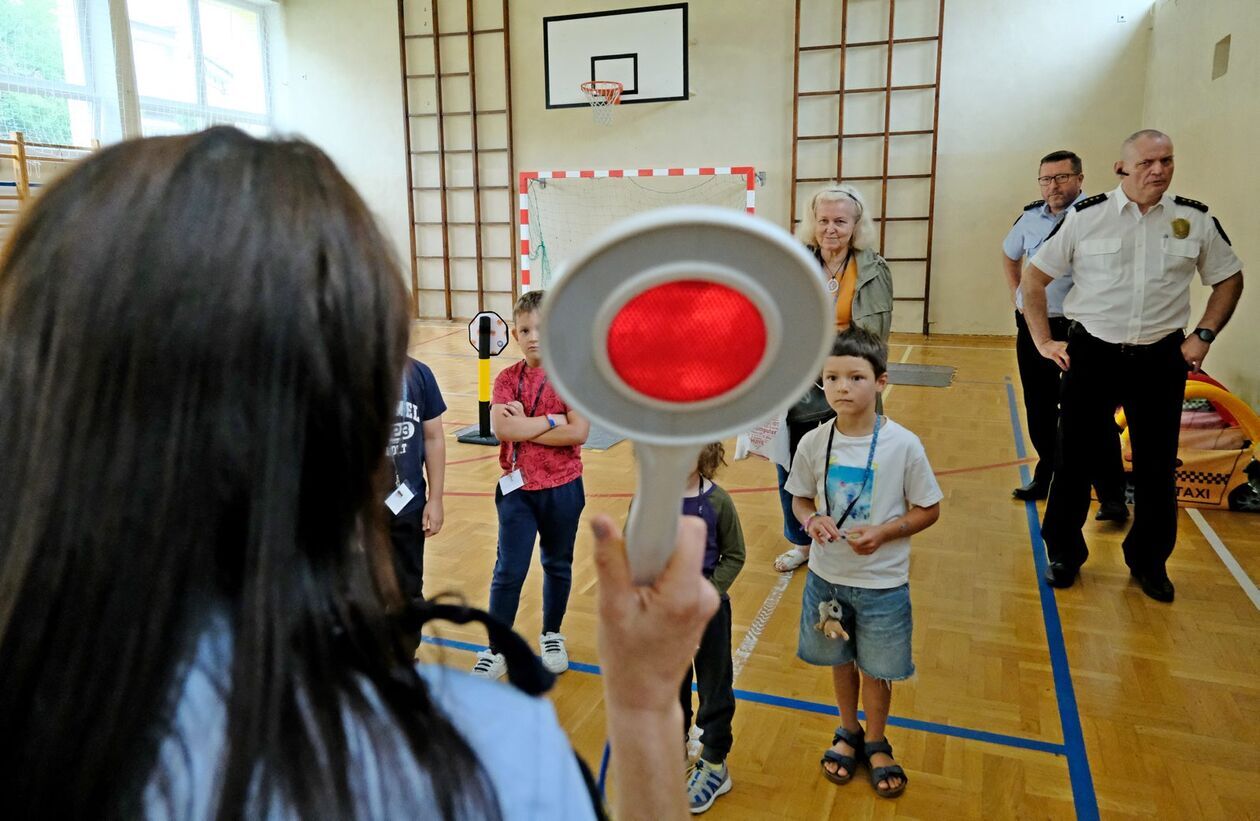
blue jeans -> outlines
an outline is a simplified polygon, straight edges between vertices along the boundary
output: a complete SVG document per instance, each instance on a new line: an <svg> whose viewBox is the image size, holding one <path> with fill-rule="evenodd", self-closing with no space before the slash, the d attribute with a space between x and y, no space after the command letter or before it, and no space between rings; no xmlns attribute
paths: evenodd
<svg viewBox="0 0 1260 821"><path fill-rule="evenodd" d="M886 589L862 588L832 584L809 570L802 594L802 610L798 636L798 658L811 665L836 666L856 662L859 669L870 677L887 681L905 680L915 674L911 651L912 621L911 601L908 584ZM819 604L833 600L840 603L843 611L841 622L849 636L848 640L827 638L816 626L820 617Z"/></svg>
<svg viewBox="0 0 1260 821"><path fill-rule="evenodd" d="M520 592L528 572L536 537L539 542L544 575L543 592L543 632L559 632L566 609L571 585L573 553L579 520L585 502L583 481L580 477L560 486L536 491L517 490L505 496L497 488L495 497L499 520L497 556L490 591L489 613L507 625L512 627L519 604Z"/></svg>
<svg viewBox="0 0 1260 821"><path fill-rule="evenodd" d="M792 504L793 496L784 489L789 472L781 466L776 464L776 468L778 480L779 496L783 513L784 529L784 536L790 543L800 546L807 546L811 544L811 539L799 522L792 511Z"/></svg>

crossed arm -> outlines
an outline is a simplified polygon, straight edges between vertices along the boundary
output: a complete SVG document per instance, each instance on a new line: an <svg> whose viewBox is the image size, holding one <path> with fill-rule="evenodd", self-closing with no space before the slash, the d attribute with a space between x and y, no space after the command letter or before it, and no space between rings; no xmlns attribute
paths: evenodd
<svg viewBox="0 0 1260 821"><path fill-rule="evenodd" d="M528 441L555 447L581 445L586 441L590 430L590 421L573 409L563 414L546 414L535 416L528 416L520 400L491 406L491 420L496 437L501 441L514 442Z"/></svg>

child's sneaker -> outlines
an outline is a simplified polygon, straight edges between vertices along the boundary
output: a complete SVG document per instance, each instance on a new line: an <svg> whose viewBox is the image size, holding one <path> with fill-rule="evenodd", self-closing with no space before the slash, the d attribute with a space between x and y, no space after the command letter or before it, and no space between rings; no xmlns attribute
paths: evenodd
<svg viewBox="0 0 1260 821"><path fill-rule="evenodd" d="M568 669L569 661L565 644L565 637L557 632L547 632L540 636L541 659L545 668L553 674L559 674L564 672Z"/></svg>
<svg viewBox="0 0 1260 821"><path fill-rule="evenodd" d="M732 790L732 781L726 764L716 765L702 759L698 759L691 770L688 778L687 791L690 813L699 814L708 810L717 797Z"/></svg>
<svg viewBox="0 0 1260 821"><path fill-rule="evenodd" d="M471 675L493 680L501 678L506 673L506 660L502 654L495 653L487 649L478 653L477 660L471 671Z"/></svg>

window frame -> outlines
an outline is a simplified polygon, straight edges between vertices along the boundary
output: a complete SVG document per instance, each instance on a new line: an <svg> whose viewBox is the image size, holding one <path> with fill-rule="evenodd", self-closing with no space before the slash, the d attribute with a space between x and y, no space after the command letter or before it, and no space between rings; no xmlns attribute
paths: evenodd
<svg viewBox="0 0 1260 821"><path fill-rule="evenodd" d="M264 111L260 113L209 105L205 67L205 54L201 28L200 7L203 0L186 0L190 16L196 94L197 100L193 103L138 94L139 78L136 78L137 89L136 96L141 120L145 115L182 114L199 119L202 128L225 123L247 123L270 129L274 124L274 106L272 84L272 66L269 58L270 28L267 11L268 5L248 0L214 0L218 3L243 9L255 13L259 22L259 36L257 44L262 70ZM129 13L127 23L132 24Z"/></svg>

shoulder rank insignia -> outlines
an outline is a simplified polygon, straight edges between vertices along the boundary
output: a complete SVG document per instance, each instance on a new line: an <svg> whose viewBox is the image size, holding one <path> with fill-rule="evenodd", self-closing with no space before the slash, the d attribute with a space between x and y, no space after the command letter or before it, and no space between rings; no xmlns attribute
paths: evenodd
<svg viewBox="0 0 1260 821"><path fill-rule="evenodd" d="M1043 200L1037 200L1024 206L1021 213L1012 224L1013 227L1023 217L1023 213L1031 211L1043 205L1045 201Z"/></svg>
<svg viewBox="0 0 1260 821"><path fill-rule="evenodd" d="M1075 204L1074 209L1080 211L1108 200L1108 194L1103 193L1091 196Z"/></svg>
<svg viewBox="0 0 1260 821"><path fill-rule="evenodd" d="M1174 196L1174 202L1178 205L1187 206L1205 213L1209 210L1208 206L1198 201L1180 196Z"/></svg>

